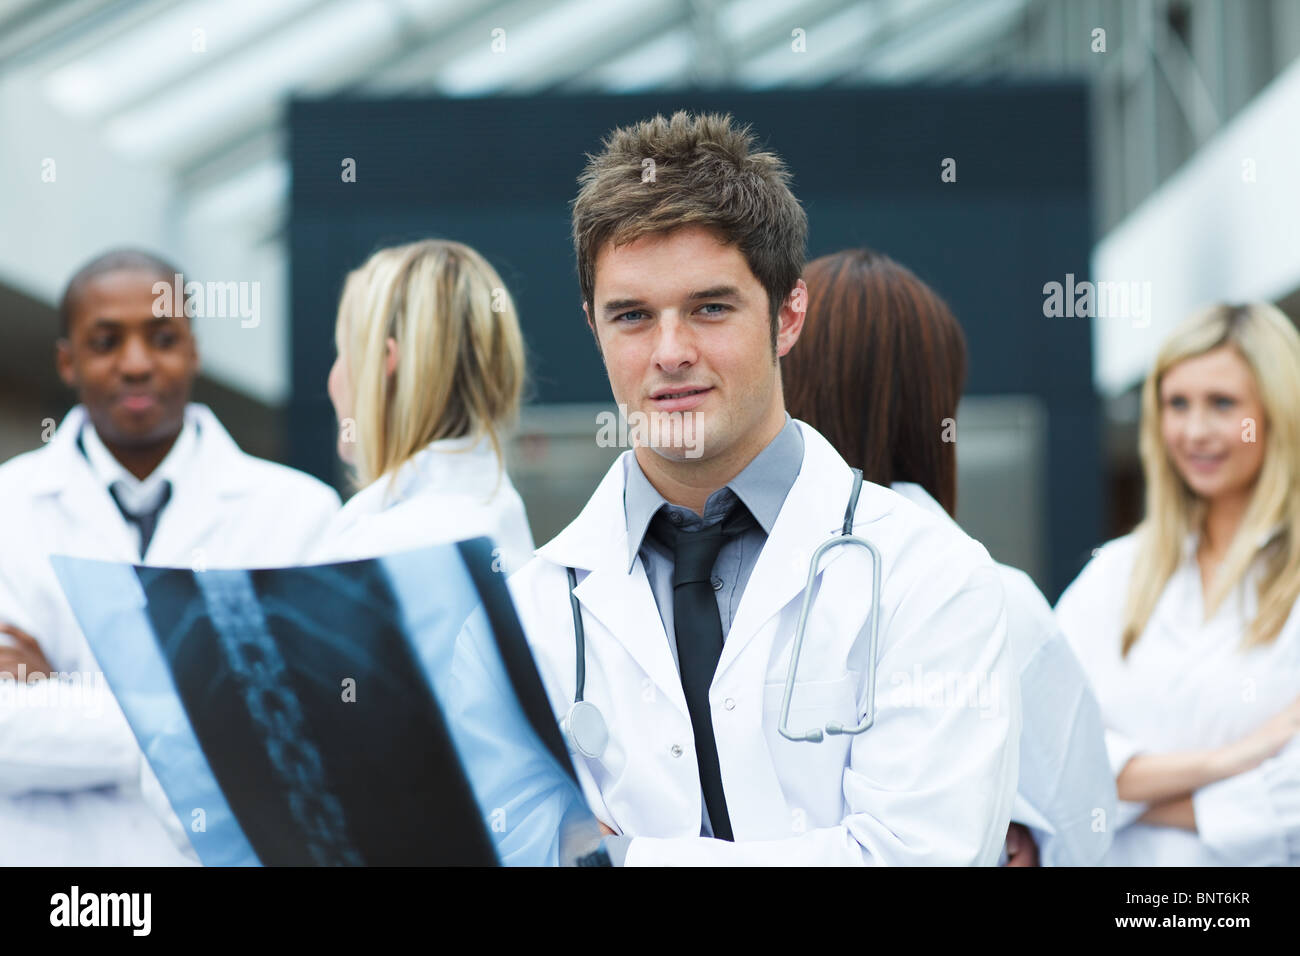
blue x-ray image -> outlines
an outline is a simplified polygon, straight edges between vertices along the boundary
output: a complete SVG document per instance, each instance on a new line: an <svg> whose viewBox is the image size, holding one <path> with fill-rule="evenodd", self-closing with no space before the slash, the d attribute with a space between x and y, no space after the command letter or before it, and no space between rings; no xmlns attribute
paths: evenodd
<svg viewBox="0 0 1300 956"><path fill-rule="evenodd" d="M487 538L361 561L274 570L199 570L154 568L68 558L53 560L62 586L112 689L195 852L205 865L569 865L600 860L598 825L586 806Z"/></svg>

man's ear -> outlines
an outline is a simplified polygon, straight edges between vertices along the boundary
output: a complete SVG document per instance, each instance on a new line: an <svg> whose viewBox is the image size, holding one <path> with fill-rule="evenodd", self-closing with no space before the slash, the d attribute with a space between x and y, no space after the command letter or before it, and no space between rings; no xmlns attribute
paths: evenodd
<svg viewBox="0 0 1300 956"><path fill-rule="evenodd" d="M386 343L386 354L385 365L386 375L391 376L394 372L397 366L399 358L399 350L395 338L389 337Z"/></svg>
<svg viewBox="0 0 1300 956"><path fill-rule="evenodd" d="M59 338L55 344L55 360L57 373L66 386L75 390L78 386L75 366L73 360L71 344L67 338Z"/></svg>
<svg viewBox="0 0 1300 956"><path fill-rule="evenodd" d="M582 306L587 325L592 334L599 353L603 359L603 351L601 348L598 334L590 313L587 301L583 301Z"/></svg>
<svg viewBox="0 0 1300 956"><path fill-rule="evenodd" d="M803 329L808 305L808 290L804 280L800 278L778 312L777 343L777 357L783 357L792 349Z"/></svg>

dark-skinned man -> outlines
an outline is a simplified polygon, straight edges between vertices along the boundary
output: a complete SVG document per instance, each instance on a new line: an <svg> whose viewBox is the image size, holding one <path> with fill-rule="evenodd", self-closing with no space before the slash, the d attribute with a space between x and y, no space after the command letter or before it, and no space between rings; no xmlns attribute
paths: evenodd
<svg viewBox="0 0 1300 956"><path fill-rule="evenodd" d="M123 249L100 256L72 276L61 302L62 334L56 345L57 371L79 400L44 446L0 465L0 600L0 673L15 675L0 702L0 865L165 865L186 862L175 836L141 796L141 780L151 781L131 731L109 691L54 575L48 556L58 554L166 566L215 568L289 565L302 562L339 503L335 491L305 474L244 454L208 408L188 402L200 359L183 300L156 292L156 283L172 285L179 270L152 255ZM43 685L17 679L49 674Z"/></svg>

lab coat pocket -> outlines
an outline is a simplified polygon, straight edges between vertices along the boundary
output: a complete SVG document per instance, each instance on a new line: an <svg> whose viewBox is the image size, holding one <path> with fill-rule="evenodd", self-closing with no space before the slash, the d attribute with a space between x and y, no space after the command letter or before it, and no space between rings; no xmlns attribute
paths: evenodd
<svg viewBox="0 0 1300 956"><path fill-rule="evenodd" d="M830 735L823 733L827 723L838 722L847 728L856 725L859 719L857 703L859 680L857 675L849 674L837 680L796 682L792 693L787 730L795 736L815 728L823 731L821 742L791 741L779 732L784 683L765 684L763 728L775 768L792 813L792 827L837 825L844 813L842 777L848 764L852 737L848 735Z"/></svg>

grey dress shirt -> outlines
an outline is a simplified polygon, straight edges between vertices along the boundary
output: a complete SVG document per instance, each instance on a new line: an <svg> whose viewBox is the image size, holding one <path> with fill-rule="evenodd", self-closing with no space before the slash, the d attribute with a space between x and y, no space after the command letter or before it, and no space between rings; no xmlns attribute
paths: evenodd
<svg viewBox="0 0 1300 956"><path fill-rule="evenodd" d="M646 532L656 513L663 509L672 523L687 530L697 530L721 522L739 498L757 521L755 526L723 544L715 561L712 582L717 597L724 642L753 568L802 465L804 444L800 429L788 415L783 429L730 483L708 496L702 516L687 508L668 503L646 478L635 457L630 455L624 497L628 536L628 572L641 557L675 662L677 654L673 623L672 553Z"/></svg>
<svg viewBox="0 0 1300 956"><path fill-rule="evenodd" d="M703 515L667 502L647 479L633 454L627 467L624 501L628 535L628 573L641 558L675 663L678 657L673 624L672 554L647 533L652 519L662 508L675 525L693 531L722 521L738 499L747 507L757 524L721 545L712 576L725 641L752 570L800 470L804 455L804 442L798 426L787 413L783 429L733 480L707 497ZM618 865L626 852L626 839L608 838L605 845ZM706 807L703 812L701 836L712 836Z"/></svg>

